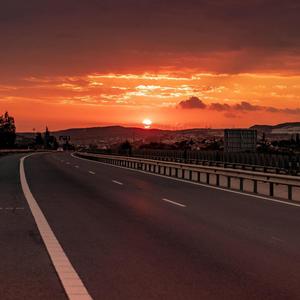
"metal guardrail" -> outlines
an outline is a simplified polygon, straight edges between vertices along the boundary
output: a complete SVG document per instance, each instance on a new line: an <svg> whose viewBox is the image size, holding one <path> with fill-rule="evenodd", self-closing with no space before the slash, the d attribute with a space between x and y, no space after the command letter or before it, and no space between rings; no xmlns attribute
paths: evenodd
<svg viewBox="0 0 300 300"><path fill-rule="evenodd" d="M209 185L213 185L219 187L231 189L236 189L242 192L248 192L256 194L267 195L260 192L259 185L261 183L267 184L268 188L267 196L276 197L276 193L278 186L282 187L286 187L286 193L281 198L292 201L295 200L295 192L300 193L300 177L287 175L265 173L252 171L209 166L189 164L185 164L174 162L170 162L121 156L85 153L78 152L74 154L80 157L85 158L123 167L140 170L147 172L171 177L193 182L197 182ZM237 181L238 185L234 188L233 180ZM246 184L249 189L246 189Z"/></svg>
<svg viewBox="0 0 300 300"><path fill-rule="evenodd" d="M219 166L225 168L229 168L249 170L267 173L286 174L300 176L300 155L276 154L252 153L228 153L221 151L203 151L189 150L185 151L181 150L148 150L134 149L129 156L149 159L183 163L213 166ZM128 156L128 153L108 152L105 150L93 150L88 152L97 154L122 155Z"/></svg>

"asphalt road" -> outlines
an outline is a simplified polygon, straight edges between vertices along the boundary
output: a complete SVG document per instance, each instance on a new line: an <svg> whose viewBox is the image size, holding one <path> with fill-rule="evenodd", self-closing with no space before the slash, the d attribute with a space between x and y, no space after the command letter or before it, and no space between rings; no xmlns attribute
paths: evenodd
<svg viewBox="0 0 300 300"><path fill-rule="evenodd" d="M195 185L71 157L69 153L35 154L25 160L25 170L29 187L65 252L93 299L300 299L300 207L283 204ZM20 154L0 158L0 214L0 268L0 299L62 299L66 297L40 237L21 190L18 169ZM12 206L15 210L6 210Z"/></svg>

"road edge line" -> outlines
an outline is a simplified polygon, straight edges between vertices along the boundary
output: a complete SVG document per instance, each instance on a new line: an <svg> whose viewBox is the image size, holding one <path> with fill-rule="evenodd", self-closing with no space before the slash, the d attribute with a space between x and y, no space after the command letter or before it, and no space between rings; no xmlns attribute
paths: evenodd
<svg viewBox="0 0 300 300"><path fill-rule="evenodd" d="M20 170L19 168L21 186L26 200L33 216L36 224L45 246L48 253L62 285L67 296L70 300L87 299L93 299L90 295L70 261L64 251L51 228L32 193L31 192L26 178L24 164L25 159L33 154L25 156L20 159Z"/></svg>

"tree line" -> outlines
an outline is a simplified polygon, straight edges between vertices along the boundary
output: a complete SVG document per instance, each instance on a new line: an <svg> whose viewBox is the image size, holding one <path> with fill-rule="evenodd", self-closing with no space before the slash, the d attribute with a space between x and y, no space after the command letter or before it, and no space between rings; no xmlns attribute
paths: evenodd
<svg viewBox="0 0 300 300"><path fill-rule="evenodd" d="M16 138L16 128L14 118L7 113L9 112L5 112L4 114L0 116L0 148L13 148L15 144Z"/></svg>
<svg viewBox="0 0 300 300"><path fill-rule="evenodd" d="M0 149L7 149L16 148L24 146L32 148L55 149L57 149L59 145L55 136L52 136L47 126L44 133L38 132L35 135L33 139L32 138L27 141L26 144L19 145L16 141L17 138L15 120L13 116L9 115L6 111L3 115L0 115Z"/></svg>

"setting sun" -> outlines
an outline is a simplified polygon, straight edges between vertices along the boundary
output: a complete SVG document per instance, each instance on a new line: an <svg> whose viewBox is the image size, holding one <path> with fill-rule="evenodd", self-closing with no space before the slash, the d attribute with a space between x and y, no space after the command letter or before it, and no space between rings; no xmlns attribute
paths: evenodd
<svg viewBox="0 0 300 300"><path fill-rule="evenodd" d="M143 123L145 129L146 128L147 129L151 127L152 123L153 122L149 119L144 119L142 123Z"/></svg>

